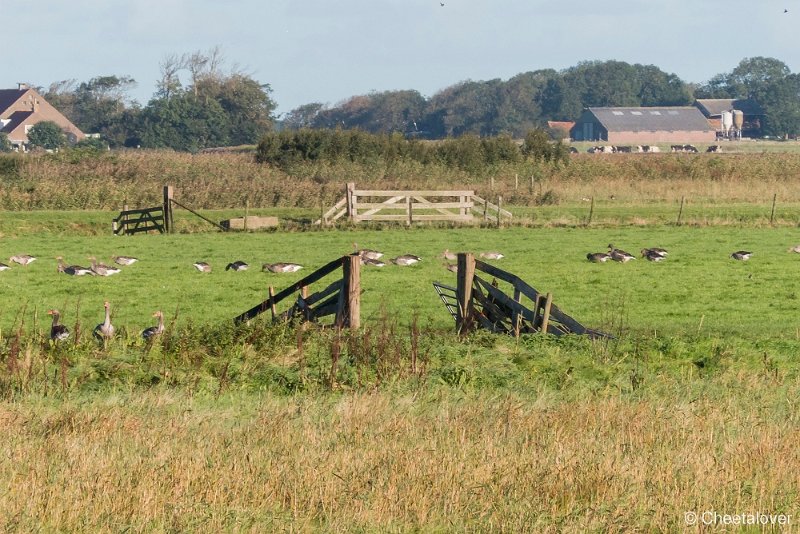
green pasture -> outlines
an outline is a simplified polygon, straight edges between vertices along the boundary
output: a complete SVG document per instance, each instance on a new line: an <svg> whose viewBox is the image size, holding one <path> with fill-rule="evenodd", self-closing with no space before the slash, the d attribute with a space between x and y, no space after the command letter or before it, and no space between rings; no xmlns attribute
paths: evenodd
<svg viewBox="0 0 800 534"><path fill-rule="evenodd" d="M8 233L9 219L4 216L0 255L6 259L13 254L28 253L40 258L28 267L17 266L0 274L0 324L4 332L24 318L27 327L48 321L44 313L49 308L61 308L65 324L75 324L77 310L82 323L91 327L102 319L102 301L110 300L116 325L134 333L153 323L152 313L159 308L179 323L210 324L228 321L265 298L270 284L278 291L333 259L352 251L354 245L382 250L387 258L411 252L424 260L414 267L363 268L362 320L369 322L388 310L407 323L415 313L428 328L449 329L453 324L432 287L433 280L455 285L455 277L438 257L444 250L481 252L496 249L507 255L495 265L516 274L542 292L552 292L557 305L587 326L619 332L732 335L749 338L796 338L800 333L800 256L786 251L800 241L800 232L795 227L685 226L664 225L612 227L493 227L349 229L239 233L204 232L120 237L101 231L70 235L68 224L92 226L110 214L52 214L53 231ZM112 277L72 277L57 273L55 256L63 256L68 264L88 264L88 255L107 262L115 254L134 255L142 260ZM665 247L671 252L666 262L656 264L640 259L624 264L589 264L586 253L604 251L609 243L637 255L642 247ZM294 261L306 267L295 274L261 273L262 262ZM750 262L736 262L728 256L741 248L755 252ZM224 271L227 263L242 259L252 266L245 272ZM211 263L214 269L209 275L196 272L191 263L202 260Z"/></svg>

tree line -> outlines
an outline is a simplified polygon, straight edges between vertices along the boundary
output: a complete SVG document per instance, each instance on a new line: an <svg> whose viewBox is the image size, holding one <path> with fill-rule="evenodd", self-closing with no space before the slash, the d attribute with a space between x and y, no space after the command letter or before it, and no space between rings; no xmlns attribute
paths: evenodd
<svg viewBox="0 0 800 534"><path fill-rule="evenodd" d="M668 106L691 105L696 98L750 98L762 109L761 134L775 136L800 134L800 74L791 73L787 65L777 59L760 57L743 59L732 71L715 75L708 82L698 85L687 83L653 65L630 64L619 61L588 61L560 71L545 69L519 74L507 80L464 81L446 88L427 98L415 90L386 91L354 96L333 106L309 102L277 118L271 87L236 69L227 69L220 49L213 50L166 56L160 64L160 76L154 95L144 106L127 97L136 82L128 76L102 75L80 83L74 80L59 81L39 90L41 94L84 132L100 134L104 142L113 147L169 148L181 151L197 151L205 148L258 143L264 136L278 130L335 129L356 129L375 134L398 133L408 138L439 139L469 135L480 137L507 136L522 138L530 131L546 128L547 122L576 120L586 106Z"/></svg>

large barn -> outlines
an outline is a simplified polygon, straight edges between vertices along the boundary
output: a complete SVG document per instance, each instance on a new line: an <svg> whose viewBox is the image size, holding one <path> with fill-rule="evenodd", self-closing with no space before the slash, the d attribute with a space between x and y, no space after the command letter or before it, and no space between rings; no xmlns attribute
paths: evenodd
<svg viewBox="0 0 800 534"><path fill-rule="evenodd" d="M570 131L571 138L576 141L601 141L613 144L697 143L714 143L717 133L697 107L591 107L586 109Z"/></svg>

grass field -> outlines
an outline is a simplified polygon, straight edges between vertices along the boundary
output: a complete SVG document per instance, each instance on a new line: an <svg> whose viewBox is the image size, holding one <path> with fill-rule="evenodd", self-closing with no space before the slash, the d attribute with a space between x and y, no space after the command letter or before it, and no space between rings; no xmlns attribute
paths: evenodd
<svg viewBox="0 0 800 534"><path fill-rule="evenodd" d="M786 251L800 242L800 211L793 179L752 177L747 183L687 172L677 181L636 182L624 173L585 183L579 173L612 165L600 160L564 172L573 176L542 179L560 200L550 205L511 205L516 221L508 227L375 227L308 230L304 224L319 215L319 207L251 208L251 214L279 215L284 226L278 231L224 234L179 211L178 234L112 237L109 211L0 212L0 261L20 252L39 256L35 263L0 273L0 530L11 532L493 532L674 532L687 528L685 512L789 514L792 527L800 520L800 458L797 454L800 333L800 255ZM528 335L518 339L478 332L460 339L430 282L456 282L437 257L445 248L455 251L501 250L507 257L494 263L554 297L560 308L587 326L613 333L613 340ZM231 318L265 298L269 284L280 289L353 248L353 243L394 255L414 252L425 259L416 267L363 268L362 329L354 334L256 321L236 330ZM136 255L141 260L111 278L75 278L56 273L56 255L84 265L91 254L106 262L114 254ZM665 263L589 264L586 253L604 251L609 243L638 255L640 248L658 246L671 251ZM102 318L102 302L109 299L120 335L104 349L91 339L90 331ZM62 309L64 321L81 339L55 347L46 342L49 308ZM169 327L162 340L148 347L138 337L156 309L164 309ZM259 272L262 262L297 261L306 269L286 276ZM241 209L203 210L213 221L243 214ZM225 272L226 263L240 259L252 264L247 272ZM734 262L729 253L743 248L754 252L749 262ZM212 263L214 272L202 275L190 265L199 259ZM586 226L590 203L581 199L589 193L595 201L591 224ZM687 196L680 225L675 225L681 196ZM695 165L668 155L663 164ZM780 194L771 223L772 194ZM494 184L509 194L509 180ZM637 168L631 157L620 164Z"/></svg>

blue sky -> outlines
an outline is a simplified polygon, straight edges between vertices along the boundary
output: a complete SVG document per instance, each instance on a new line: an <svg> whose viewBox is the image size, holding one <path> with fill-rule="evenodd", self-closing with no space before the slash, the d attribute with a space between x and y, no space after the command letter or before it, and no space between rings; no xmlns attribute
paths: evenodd
<svg viewBox="0 0 800 534"><path fill-rule="evenodd" d="M5 47L0 69L0 88L12 88L22 81L46 87L54 81L74 79L80 82L102 75L128 75L139 83L131 95L143 104L153 95L161 61L168 55L221 48L228 68L234 67L271 86L280 114L312 101L334 105L347 97L374 91L416 89L427 97L462 80L507 79L521 72L545 68L564 69L585 60L615 60L654 65L689 82L703 82L716 74L732 70L744 57L765 56L783 60L794 73L800 71L800 49L797 45L800 5L796 0L698 0L543 1L533 0L167 0L42 0L34 4L0 0L0 33Z"/></svg>

